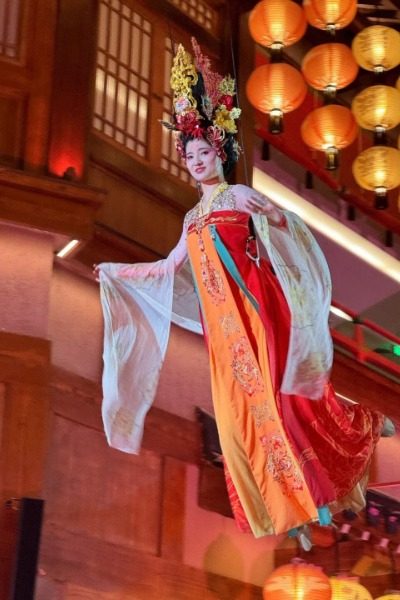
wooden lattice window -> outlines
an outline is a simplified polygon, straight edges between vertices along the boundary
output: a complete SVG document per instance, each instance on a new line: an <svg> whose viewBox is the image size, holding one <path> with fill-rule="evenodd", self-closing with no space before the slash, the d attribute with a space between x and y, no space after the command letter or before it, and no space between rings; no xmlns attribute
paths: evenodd
<svg viewBox="0 0 400 600"><path fill-rule="evenodd" d="M150 87L152 23L119 0L100 0L100 8L94 116L93 124L95 129L143 157L147 155L148 121Z"/></svg>
<svg viewBox="0 0 400 600"><path fill-rule="evenodd" d="M18 58L19 54L20 38L21 8L21 0L0 0L0 55L10 58Z"/></svg>
<svg viewBox="0 0 400 600"><path fill-rule="evenodd" d="M193 21L208 31L215 33L217 32L218 18L218 13L213 9L203 0L167 0L172 4L181 10L185 14L190 17Z"/></svg>
<svg viewBox="0 0 400 600"><path fill-rule="evenodd" d="M175 146L175 134L164 127L162 131L161 158L161 168L165 170L172 175L178 177L185 182L190 182L190 177L177 152ZM163 111L162 119L168 122L171 121L172 109L172 98L170 84L170 74L173 55L172 50L172 46L170 38L165 38L164 69Z"/></svg>

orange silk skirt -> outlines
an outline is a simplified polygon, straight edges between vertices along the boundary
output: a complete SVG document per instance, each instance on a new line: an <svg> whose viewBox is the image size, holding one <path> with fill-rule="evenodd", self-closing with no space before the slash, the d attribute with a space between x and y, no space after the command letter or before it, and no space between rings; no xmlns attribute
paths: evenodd
<svg viewBox="0 0 400 600"><path fill-rule="evenodd" d="M310 521L318 520L321 509L329 506L333 511L346 507L360 509L363 504L363 490L359 484L363 481L383 423L383 416L356 405L344 405L337 400L331 386L327 386L324 396L320 401L280 393L289 340L290 313L280 285L269 263L263 258L259 266L246 253L246 245L249 234L248 215L234 211L213 212L203 223L189 227L188 240L189 257L197 290L209 354L213 401L217 425L226 468L228 489L234 514L242 530L251 530L255 536L284 532Z"/></svg>

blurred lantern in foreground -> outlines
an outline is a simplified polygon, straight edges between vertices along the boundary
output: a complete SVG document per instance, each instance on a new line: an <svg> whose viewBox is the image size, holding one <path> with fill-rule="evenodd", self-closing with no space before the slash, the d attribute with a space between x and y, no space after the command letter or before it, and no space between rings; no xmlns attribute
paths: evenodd
<svg viewBox="0 0 400 600"><path fill-rule="evenodd" d="M368 87L356 95L352 102L352 110L359 125L363 128L374 131L378 143L384 136L385 132L397 126L400 122L400 91L393 87L382 85Z"/></svg>
<svg viewBox="0 0 400 600"><path fill-rule="evenodd" d="M400 185L400 150L394 148L383 146L372 146L361 153L357 156L353 163L352 169L354 177L359 186L365 189L370 190L375 192L375 208L380 209L384 209L388 207L387 195L387 191L395 188Z"/></svg>
<svg viewBox="0 0 400 600"><path fill-rule="evenodd" d="M375 25L366 28L359 32L354 38L352 44L352 50L358 64L365 69L379 73L393 68L400 64L400 33L394 29L380 25Z"/></svg>
<svg viewBox="0 0 400 600"><path fill-rule="evenodd" d="M307 89L305 82L301 74L293 67L284 63L275 63L271 64L263 65L254 70L247 81L246 90L247 96L250 102L255 108L264 113L269 114L270 120L270 133L280 133L283 129L282 119L284 113L289 112L297 108L303 101L306 95Z"/></svg>
<svg viewBox="0 0 400 600"><path fill-rule="evenodd" d="M303 5L306 17L310 24L319 29L331 31L333 34L336 29L340 29L346 27L355 17L357 10L357 4L356 0L304 0Z"/></svg>
<svg viewBox="0 0 400 600"><path fill-rule="evenodd" d="M266 581L263 588L263 596L264 600L331 600L331 586L328 578L319 567L313 565L302 563L297 564L293 563L279 567L272 573Z"/></svg>
<svg viewBox="0 0 400 600"><path fill-rule="evenodd" d="M337 89L341 89L352 83L356 77L358 72L358 66L350 49L345 44L337 43L328 43L313 47L305 56L302 62L302 71L305 78L309 85L316 89L324 92L327 96L334 97Z"/></svg>
<svg viewBox="0 0 400 600"><path fill-rule="evenodd" d="M332 589L332 595L331 600L373 600L372 596L366 588L355 581L350 579L339 579L331 577L330 581Z"/></svg>
<svg viewBox="0 0 400 600"><path fill-rule="evenodd" d="M304 142L313 149L325 152L326 158L326 169L333 170L338 167L338 151L348 146L357 138L358 127L353 115L349 109L345 107L337 105L328 105L316 109L307 115L301 126L301 135Z"/></svg>
<svg viewBox="0 0 400 600"><path fill-rule="evenodd" d="M258 43L276 52L280 52L283 47L293 44L299 40L304 34L307 26L307 22L305 17L304 12L300 6L291 0L261 0L254 8L251 12L249 18L249 28L252 38Z"/></svg>
<svg viewBox="0 0 400 600"><path fill-rule="evenodd" d="M400 600L400 593L393 593L389 594L386 594L375 599L376 600Z"/></svg>

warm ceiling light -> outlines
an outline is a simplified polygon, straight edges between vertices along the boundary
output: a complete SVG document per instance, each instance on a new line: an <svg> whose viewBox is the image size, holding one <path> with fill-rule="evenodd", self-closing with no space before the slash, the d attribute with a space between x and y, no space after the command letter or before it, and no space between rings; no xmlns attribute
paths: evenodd
<svg viewBox="0 0 400 600"><path fill-rule="evenodd" d="M73 239L65 245L62 249L57 252L56 256L60 258L64 258L67 256L79 245L80 241L75 239Z"/></svg>
<svg viewBox="0 0 400 600"><path fill-rule="evenodd" d="M380 271L387 276L400 283L400 261L381 249L353 230L335 219L303 198L294 191L288 188L269 175L257 168L253 168L253 188L269 197L279 207L296 213L309 226L364 261L372 267Z"/></svg>
<svg viewBox="0 0 400 600"><path fill-rule="evenodd" d="M252 38L258 43L273 50L294 44L303 36L306 30L307 23L304 12L300 6L291 0L262 0L252 10L249 17L249 28Z"/></svg>
<svg viewBox="0 0 400 600"><path fill-rule="evenodd" d="M375 207L379 209L384 209L388 207L387 196L387 191L395 188L400 185L400 150L391 147L381 146L372 146L359 154L356 158L353 163L352 169L354 177L359 186L365 189L370 190L375 192Z"/></svg>
<svg viewBox="0 0 400 600"><path fill-rule="evenodd" d="M365 69L379 73L393 68L400 64L400 33L394 29L380 25L376 25L365 28L354 37L352 44L352 50L355 58L358 64Z"/></svg>
<svg viewBox="0 0 400 600"><path fill-rule="evenodd" d="M338 105L327 105L316 109L307 115L301 126L301 135L304 142L313 149L325 152L326 158L326 169L333 170L338 167L338 151L350 145L356 138L358 130L358 126L352 113L348 108Z"/></svg>
<svg viewBox="0 0 400 600"><path fill-rule="evenodd" d="M355 17L357 10L357 4L356 0L304 0L303 5L306 17L310 24L319 29L326 30L333 32L338 29L346 27Z"/></svg>
<svg viewBox="0 0 400 600"><path fill-rule="evenodd" d="M313 47L305 56L302 62L302 72L308 84L315 89L325 92L328 96L335 95L337 89L341 89L347 86L356 78L359 69L351 51L345 44L337 43L327 43Z"/></svg>
<svg viewBox="0 0 400 600"><path fill-rule="evenodd" d="M376 85L365 89L355 96L352 102L352 110L359 125L363 128L377 132L389 130L397 126L400 122L400 91L394 87L383 85Z"/></svg>
<svg viewBox="0 0 400 600"><path fill-rule="evenodd" d="M282 115L295 109L302 103L306 95L307 87L301 73L293 67L284 63L275 63L260 66L251 73L246 85L246 90L247 96L250 102L257 110L270 115L270 132L279 134L282 129Z"/></svg>

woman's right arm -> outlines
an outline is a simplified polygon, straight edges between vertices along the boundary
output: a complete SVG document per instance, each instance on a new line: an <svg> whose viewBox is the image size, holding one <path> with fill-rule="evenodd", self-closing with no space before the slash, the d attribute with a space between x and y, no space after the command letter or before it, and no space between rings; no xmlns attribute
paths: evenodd
<svg viewBox="0 0 400 600"><path fill-rule="evenodd" d="M177 245L172 249L167 258L151 263L121 264L116 274L120 278L134 278L148 277L155 278L164 275L171 266L171 260L174 273L177 272L183 265L187 258L187 241L186 243L187 233L185 226ZM99 277L102 266L106 262L98 265L93 265L93 271L96 281L99 281Z"/></svg>

